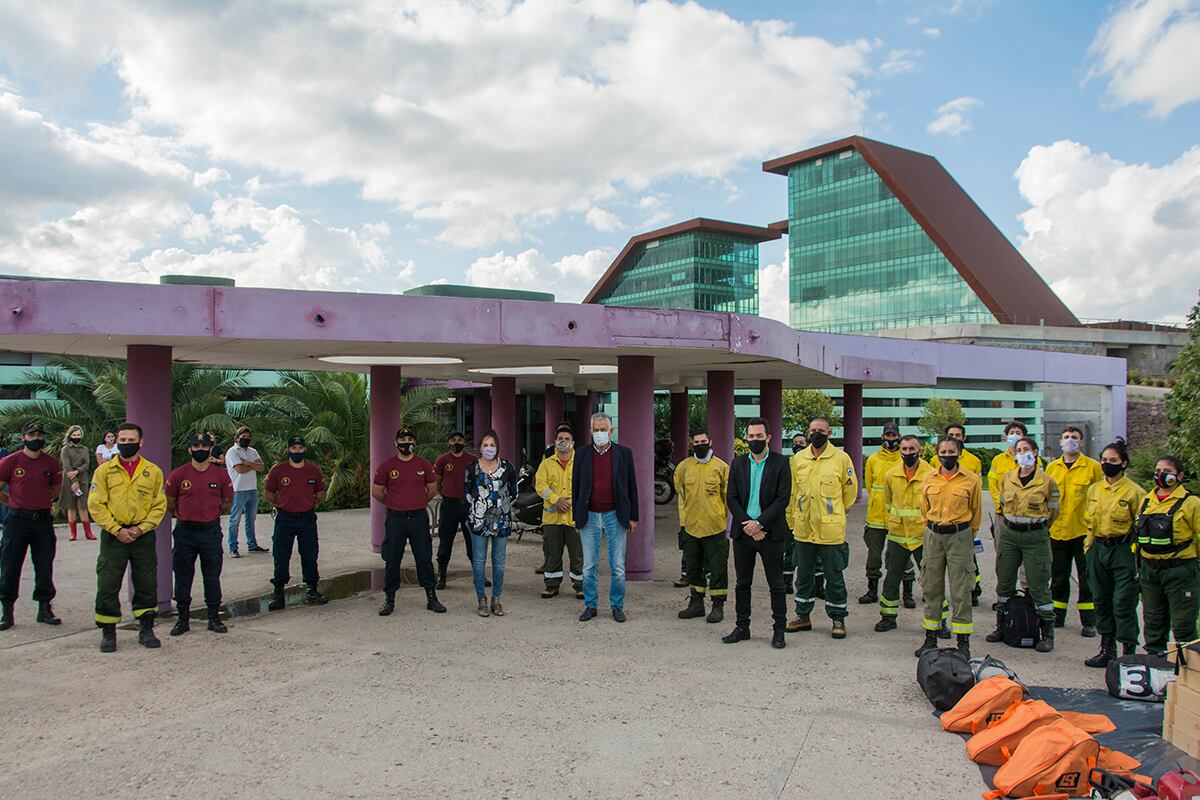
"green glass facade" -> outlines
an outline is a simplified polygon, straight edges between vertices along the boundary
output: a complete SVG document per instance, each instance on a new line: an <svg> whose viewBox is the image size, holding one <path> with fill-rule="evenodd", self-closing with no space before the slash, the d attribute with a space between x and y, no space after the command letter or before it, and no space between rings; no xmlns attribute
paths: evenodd
<svg viewBox="0 0 1200 800"><path fill-rule="evenodd" d="M797 329L848 333L948 323L996 323L994 316L861 155L852 149L792 166L788 171L789 193L790 324Z"/></svg>
<svg viewBox="0 0 1200 800"><path fill-rule="evenodd" d="M757 314L759 309L758 290L758 244L756 240L702 230L684 232L639 245L627 260L627 265L595 301L607 305L682 309Z"/></svg>

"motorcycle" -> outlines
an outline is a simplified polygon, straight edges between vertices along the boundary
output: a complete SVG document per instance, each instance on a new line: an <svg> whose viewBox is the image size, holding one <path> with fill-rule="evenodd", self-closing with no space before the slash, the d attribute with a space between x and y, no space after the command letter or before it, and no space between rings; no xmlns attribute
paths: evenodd
<svg viewBox="0 0 1200 800"><path fill-rule="evenodd" d="M658 439L654 445L655 464L654 485L654 504L659 505L664 505L673 501L676 496L674 481L675 466L670 460L674 447L671 439Z"/></svg>
<svg viewBox="0 0 1200 800"><path fill-rule="evenodd" d="M527 532L540 535L542 531L542 523L544 500L534 489L534 471L528 463L522 465L518 473L517 494L511 506L511 529L519 542L523 534Z"/></svg>

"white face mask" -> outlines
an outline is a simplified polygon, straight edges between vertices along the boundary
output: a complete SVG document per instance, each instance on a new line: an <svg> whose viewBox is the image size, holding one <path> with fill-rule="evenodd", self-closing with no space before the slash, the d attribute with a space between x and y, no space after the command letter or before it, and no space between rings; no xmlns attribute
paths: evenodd
<svg viewBox="0 0 1200 800"><path fill-rule="evenodd" d="M607 431L593 431L592 438L594 445L598 447L606 447L610 442L610 433Z"/></svg>
<svg viewBox="0 0 1200 800"><path fill-rule="evenodd" d="M484 446L480 448L481 455L487 460L492 460L496 458L497 452L497 448L494 446Z"/></svg>
<svg viewBox="0 0 1200 800"><path fill-rule="evenodd" d="M1023 437L1018 433L1014 433L1007 436L1007 442L1009 449L1014 448L1017 442Z"/></svg>
<svg viewBox="0 0 1200 800"><path fill-rule="evenodd" d="M1035 466L1037 457L1033 452L1023 452L1016 454L1016 461L1020 467L1025 469Z"/></svg>
<svg viewBox="0 0 1200 800"><path fill-rule="evenodd" d="M1062 439L1061 445L1063 453L1070 454L1075 454L1081 451L1081 443L1079 440L1072 438Z"/></svg>

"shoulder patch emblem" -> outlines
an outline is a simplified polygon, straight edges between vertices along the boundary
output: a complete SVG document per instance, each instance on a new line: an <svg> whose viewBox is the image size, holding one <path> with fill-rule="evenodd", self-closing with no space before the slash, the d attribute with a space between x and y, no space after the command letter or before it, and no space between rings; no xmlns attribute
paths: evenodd
<svg viewBox="0 0 1200 800"><path fill-rule="evenodd" d="M280 479L280 484L283 486L287 486L291 485L291 477L285 476Z"/></svg>
<svg viewBox="0 0 1200 800"><path fill-rule="evenodd" d="M389 478L394 480L399 478L399 470L392 470L388 472Z"/></svg>
<svg viewBox="0 0 1200 800"><path fill-rule="evenodd" d="M148 478L150 477L150 473L148 469L144 469L142 472L142 476Z"/></svg>
<svg viewBox="0 0 1200 800"><path fill-rule="evenodd" d="M445 471L451 471L454 469L454 465L451 463L447 463L445 466Z"/></svg>
<svg viewBox="0 0 1200 800"><path fill-rule="evenodd" d="M180 489L184 491L188 491L192 488L192 484L190 480L186 479L180 483Z"/></svg>
<svg viewBox="0 0 1200 800"><path fill-rule="evenodd" d="M27 471L22 467L16 467L13 472L13 478L21 478L25 476Z"/></svg>

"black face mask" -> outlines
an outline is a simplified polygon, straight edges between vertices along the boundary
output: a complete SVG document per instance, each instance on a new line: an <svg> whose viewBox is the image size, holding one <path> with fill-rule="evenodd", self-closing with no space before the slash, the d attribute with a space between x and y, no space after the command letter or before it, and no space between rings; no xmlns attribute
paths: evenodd
<svg viewBox="0 0 1200 800"><path fill-rule="evenodd" d="M463 452L465 448L465 445L461 443L455 443L450 445L450 451L456 454Z"/></svg>
<svg viewBox="0 0 1200 800"><path fill-rule="evenodd" d="M897 451L899 448L899 439L891 440L883 439L882 442L882 449L889 451Z"/></svg>
<svg viewBox="0 0 1200 800"><path fill-rule="evenodd" d="M748 444L750 451L755 455L761 455L766 449L768 443L764 440L750 440Z"/></svg>
<svg viewBox="0 0 1200 800"><path fill-rule="evenodd" d="M203 463L209 459L211 452L210 450L191 450L190 454L193 461L199 463Z"/></svg>
<svg viewBox="0 0 1200 800"><path fill-rule="evenodd" d="M33 439L24 441L24 447L35 452L42 450L45 445L45 439Z"/></svg>
<svg viewBox="0 0 1200 800"><path fill-rule="evenodd" d="M414 447L413 443L402 443L397 445L398 452L402 455L408 455L412 454Z"/></svg>
<svg viewBox="0 0 1200 800"><path fill-rule="evenodd" d="M289 452L288 455L289 459L294 463L299 463L305 460L306 454L305 452Z"/></svg>
<svg viewBox="0 0 1200 800"><path fill-rule="evenodd" d="M71 437L69 440L71 444L73 444L77 445L81 443L82 439L79 437Z"/></svg>
<svg viewBox="0 0 1200 800"><path fill-rule="evenodd" d="M811 432L809 438L810 443L814 448L819 449L826 445L829 439L829 435L827 433L819 431Z"/></svg>
<svg viewBox="0 0 1200 800"><path fill-rule="evenodd" d="M711 451L711 444L696 444L694 447L694 453L697 458L702 459L706 458Z"/></svg>
<svg viewBox="0 0 1200 800"><path fill-rule="evenodd" d="M248 448L251 443L251 438L247 437L243 437L238 440L239 446L243 448Z"/></svg>
<svg viewBox="0 0 1200 800"><path fill-rule="evenodd" d="M949 470L953 470L958 466L959 456L956 455L952 456L939 456L939 460L943 468Z"/></svg>
<svg viewBox="0 0 1200 800"><path fill-rule="evenodd" d="M1118 463L1116 464L1102 461L1101 466L1103 474L1107 477L1112 478L1119 476L1125 469L1123 465Z"/></svg>
<svg viewBox="0 0 1200 800"><path fill-rule="evenodd" d="M920 453L909 453L907 454L901 454L901 459L905 467L912 467L916 465L920 457Z"/></svg>
<svg viewBox="0 0 1200 800"><path fill-rule="evenodd" d="M135 442L133 443L119 443L117 446L120 457L124 459L129 460L136 456L140 449L140 442Z"/></svg>
<svg viewBox="0 0 1200 800"><path fill-rule="evenodd" d="M804 444L793 443L792 450L793 454L798 453L805 449L805 447L808 445Z"/></svg>

